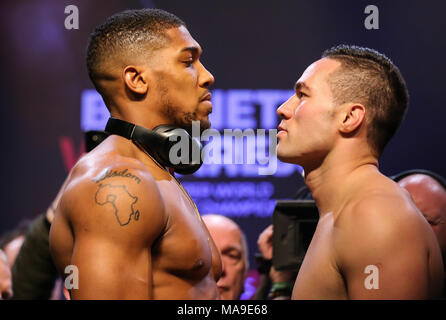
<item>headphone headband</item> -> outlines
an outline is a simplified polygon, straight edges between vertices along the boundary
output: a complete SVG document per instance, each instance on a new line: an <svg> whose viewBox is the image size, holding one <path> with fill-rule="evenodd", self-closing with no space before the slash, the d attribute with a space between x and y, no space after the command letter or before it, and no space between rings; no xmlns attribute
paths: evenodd
<svg viewBox="0 0 446 320"><path fill-rule="evenodd" d="M115 118L110 117L106 125L105 131L111 134L115 134L121 136L130 140L133 140L133 132L136 126L135 124L131 123Z"/></svg>
<svg viewBox="0 0 446 320"><path fill-rule="evenodd" d="M192 138L186 130L169 125L162 125L158 126L152 130L143 127L126 121L110 117L106 126L105 131L110 134L115 134L133 141L137 146L141 147L147 152L159 163L164 166L170 167L180 174L191 174L198 170L202 164L201 157L202 144L196 139ZM187 137L189 145L188 160L186 163L180 162L175 164L171 162L169 155L172 145L176 145L178 138ZM193 152L199 151L200 161L194 163ZM178 137L173 139L170 137ZM180 148L179 152L183 151ZM179 158L184 159L180 156Z"/></svg>

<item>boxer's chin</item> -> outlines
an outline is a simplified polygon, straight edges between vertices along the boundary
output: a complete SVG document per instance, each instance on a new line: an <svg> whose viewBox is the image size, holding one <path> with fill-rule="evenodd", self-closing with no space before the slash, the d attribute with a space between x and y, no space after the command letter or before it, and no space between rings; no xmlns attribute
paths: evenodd
<svg viewBox="0 0 446 320"><path fill-rule="evenodd" d="M200 134L205 130L209 129L211 128L211 124L208 116L207 115L204 119L200 120Z"/></svg>
<svg viewBox="0 0 446 320"><path fill-rule="evenodd" d="M284 155L277 153L277 159L282 162L286 162L285 163L289 162L289 159Z"/></svg>
<svg viewBox="0 0 446 320"><path fill-rule="evenodd" d="M200 136L205 130L210 129L211 125L210 121L209 120L207 116L206 118L194 120L190 122L186 123L177 124L177 126L182 128L186 130L190 135L197 132L196 130L199 129ZM197 123L198 121L199 127L199 128L196 127Z"/></svg>
<svg viewBox="0 0 446 320"><path fill-rule="evenodd" d="M297 164L296 161L297 161L295 156L293 156L285 151L280 149L280 146L278 146L277 149L277 159L282 162L286 163Z"/></svg>
<svg viewBox="0 0 446 320"><path fill-rule="evenodd" d="M278 160L283 161L281 162L286 162L286 156L284 152L283 151L280 146L280 141L279 144L278 144L276 149L276 153Z"/></svg>

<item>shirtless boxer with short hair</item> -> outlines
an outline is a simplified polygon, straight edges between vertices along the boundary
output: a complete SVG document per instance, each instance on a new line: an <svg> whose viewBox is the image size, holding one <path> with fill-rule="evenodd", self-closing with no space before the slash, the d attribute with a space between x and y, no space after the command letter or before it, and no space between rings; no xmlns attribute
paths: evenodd
<svg viewBox="0 0 446 320"><path fill-rule="evenodd" d="M116 135L112 135L81 159L72 170L65 187L50 231L50 245L53 257L61 275L68 276L64 272L67 264L78 267L78 289L71 289L72 299L213 299L219 297L216 283L221 272L221 263L219 254L193 202L167 168L162 166L130 140ZM192 121L200 121L202 131L210 126L208 116L212 109L208 87L213 84L214 78L199 61L202 50L178 17L161 10L144 9L123 12L110 17L93 32L88 49L87 64L90 77L113 117L151 129L163 123L190 130Z"/></svg>
<svg viewBox="0 0 446 320"><path fill-rule="evenodd" d="M310 65L295 84L295 94L276 110L282 119L279 126L277 154L280 160L301 165L305 172L305 182L311 191L320 212L320 218L314 235L294 285L292 299L424 299L438 297L442 290L443 270L440 250L433 232L405 190L379 172L378 160L386 144L394 134L403 118L408 102L408 96L404 80L396 66L387 58L374 50L352 46L339 46L326 51L321 59Z"/></svg>

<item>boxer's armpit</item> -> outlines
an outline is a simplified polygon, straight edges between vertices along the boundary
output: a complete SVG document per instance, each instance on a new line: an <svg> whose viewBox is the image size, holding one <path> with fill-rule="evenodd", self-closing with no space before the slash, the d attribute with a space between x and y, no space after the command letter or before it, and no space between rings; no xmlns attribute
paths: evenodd
<svg viewBox="0 0 446 320"><path fill-rule="evenodd" d="M95 195L95 201L97 205L108 207L112 211L116 218L119 225L124 227L133 221L136 222L139 220L140 213L137 208L138 204L138 196L130 193L126 185L120 184L106 183L108 184L99 184L98 188Z"/></svg>

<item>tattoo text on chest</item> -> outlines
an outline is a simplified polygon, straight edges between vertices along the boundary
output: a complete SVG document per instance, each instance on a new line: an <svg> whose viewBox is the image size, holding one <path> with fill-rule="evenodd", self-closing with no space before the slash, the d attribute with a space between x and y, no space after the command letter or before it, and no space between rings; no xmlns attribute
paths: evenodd
<svg viewBox="0 0 446 320"><path fill-rule="evenodd" d="M105 169L93 180L97 183L101 182L106 179L109 178L116 177L120 177L129 178L135 181L139 184L142 180L137 176L128 171L128 169L125 169L121 171L115 170L110 170Z"/></svg>

